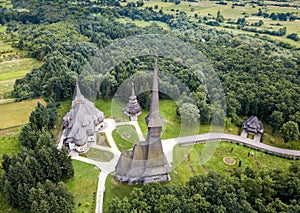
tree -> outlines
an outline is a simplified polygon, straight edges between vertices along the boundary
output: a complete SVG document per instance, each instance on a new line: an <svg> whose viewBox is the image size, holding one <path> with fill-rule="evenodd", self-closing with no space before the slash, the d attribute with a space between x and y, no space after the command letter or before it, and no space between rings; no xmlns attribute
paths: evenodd
<svg viewBox="0 0 300 213"><path fill-rule="evenodd" d="M298 124L292 121L291 121L284 123L280 130L282 134L282 136L285 142L286 143L290 141L293 141L298 140L299 136L299 129Z"/></svg>
<svg viewBox="0 0 300 213"><path fill-rule="evenodd" d="M198 121L199 123L200 116L200 112L198 108L194 104L188 103L183 103L179 108L178 112L181 117L182 121L189 126L197 124Z"/></svg>
<svg viewBox="0 0 300 213"><path fill-rule="evenodd" d="M272 132L274 135L275 131L276 131L281 127L284 121L283 114L282 112L278 111L273 111L270 117L270 123L272 127Z"/></svg>
<svg viewBox="0 0 300 213"><path fill-rule="evenodd" d="M218 10L216 20L217 22L222 23L224 20L224 18L221 14L220 10Z"/></svg>

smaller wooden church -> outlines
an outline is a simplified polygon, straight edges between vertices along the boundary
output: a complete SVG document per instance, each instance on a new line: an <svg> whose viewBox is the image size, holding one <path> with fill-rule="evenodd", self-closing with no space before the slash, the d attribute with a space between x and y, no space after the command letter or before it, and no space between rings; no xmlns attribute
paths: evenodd
<svg viewBox="0 0 300 213"><path fill-rule="evenodd" d="M64 145L68 146L70 150L75 150L79 152L85 152L88 148L88 142L95 142L96 138L96 132L104 127L104 114L96 108L94 104L84 97L81 93L78 84L76 86L76 94L72 102L72 106L70 111L63 117L63 137L64 137L63 141Z"/></svg>
<svg viewBox="0 0 300 213"><path fill-rule="evenodd" d="M126 107L124 113L125 114L130 117L132 121L133 121L137 120L137 116L138 116L142 113L142 109L139 103L138 102L137 98L135 94L134 83L132 83L132 90L131 95L128 102Z"/></svg>
<svg viewBox="0 0 300 213"><path fill-rule="evenodd" d="M255 116L251 116L243 123L243 127L241 136L247 138L249 134L255 135L253 139L258 142L259 142L264 131L264 128L262 122Z"/></svg>

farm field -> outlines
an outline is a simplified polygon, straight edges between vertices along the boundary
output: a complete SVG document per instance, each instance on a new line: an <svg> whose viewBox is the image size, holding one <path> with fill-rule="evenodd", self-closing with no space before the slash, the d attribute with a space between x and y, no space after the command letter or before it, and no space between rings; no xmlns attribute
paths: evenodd
<svg viewBox="0 0 300 213"><path fill-rule="evenodd" d="M219 1L206 1L208 0L194 2L182 1L178 4L171 2L164 2L157 0L144 1L143 9L151 7L156 11L162 10L165 13L171 14L178 16L181 12L185 12L189 16L196 21L197 17L208 20L216 18L219 10L225 21L219 26L214 26L213 28L223 29L232 31L235 33L245 33L255 35L255 33L242 30L238 30L236 25L225 23L228 22L236 22L240 18L245 18L248 23L252 24L262 20L264 25L260 26L250 26L259 29L278 30L279 28L286 27L286 35L284 36L265 35L275 40L288 43L298 47L300 47L300 41L295 41L287 38L286 36L293 33L300 35L300 20L290 21L273 20L270 18L265 18L261 16L257 16L258 10L261 9L269 14L274 13L290 13L296 16L300 16L300 12L296 5L299 5L300 1L287 2L295 7L282 7L270 5L280 3L276 1L268 1L264 3L268 6L259 6L248 1L226 2L227 5L223 5L217 4ZM141 26L146 25L137 21L132 21ZM233 6L234 2L236 4L246 4L243 6ZM135 2L138 0L130 0L127 2ZM228 26L235 28L233 29L228 29ZM262 36L266 34L259 34ZM123 3L125 6L127 3Z"/></svg>
<svg viewBox="0 0 300 213"><path fill-rule="evenodd" d="M5 34L6 26L0 26L0 103L8 100L13 89L14 83L16 79L23 78L27 73L31 71L33 67L40 67L43 63L33 58L28 58L27 53L11 46L11 40L10 36Z"/></svg>
<svg viewBox="0 0 300 213"><path fill-rule="evenodd" d="M13 103L3 104L0 105L0 115L1 113L0 120L0 129L5 129L22 125L28 122L28 119L32 110L34 110L38 102L40 102L45 105L45 101L42 99L33 99L35 100L30 100L26 101Z"/></svg>

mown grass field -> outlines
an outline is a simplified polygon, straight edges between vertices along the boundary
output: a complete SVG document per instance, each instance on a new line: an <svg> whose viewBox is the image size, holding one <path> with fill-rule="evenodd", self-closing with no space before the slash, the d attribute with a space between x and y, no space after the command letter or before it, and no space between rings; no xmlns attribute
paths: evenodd
<svg viewBox="0 0 300 213"><path fill-rule="evenodd" d="M0 129L4 129L12 127L14 127L22 125L28 122L28 117L29 119L30 114L35 108L38 102L45 104L45 101L42 99L33 99L35 100L31 100L20 102L11 103L5 104L1 104L0 107L0 115L1 113L0 120Z"/></svg>
<svg viewBox="0 0 300 213"><path fill-rule="evenodd" d="M121 184L115 181L114 175L110 174L112 175L108 175L107 179L106 179L104 196L103 209L105 213L109 204L109 203L112 199L117 197L121 199L130 194L133 189L137 187L141 187L141 185L133 185Z"/></svg>
<svg viewBox="0 0 300 213"><path fill-rule="evenodd" d="M12 156L14 154L18 153L20 151L21 147L21 146L18 140L18 134L14 134L16 135L9 135L2 137L0 137L0 165L2 161L2 158L3 154L7 154L8 156Z"/></svg>
<svg viewBox="0 0 300 213"><path fill-rule="evenodd" d="M73 160L73 165L75 173L73 178L69 179L71 180L66 181L66 185L69 191L73 194L75 202L75 212L78 213L90 213L95 211L94 200L94 196L97 191L98 177L100 170L94 166L89 164L84 163L79 161ZM94 209L94 211L91 210Z"/></svg>
<svg viewBox="0 0 300 213"><path fill-rule="evenodd" d="M132 148L134 144L135 143L139 141L139 139L136 131L133 125L123 125L122 126L118 126L117 125L116 130L113 131L112 135L117 146L120 151L124 151Z"/></svg>
<svg viewBox="0 0 300 213"><path fill-rule="evenodd" d="M185 182L191 177L197 174L204 174L208 172L213 170L219 173L231 175L233 168L239 169L243 171L247 166L255 170L260 171L264 171L268 170L277 169L287 170L291 163L295 162L300 164L300 161L296 160L292 160L268 154L239 145L233 143L225 142L220 143L215 143L218 147L215 153L211 156L207 162L202 165L200 154L203 150L206 144L198 144L194 146L184 146L186 147L175 146L173 156L174 160L173 165L173 172L170 174L173 181L173 183ZM236 164L231 166L224 163L222 158L227 157L231 157L235 160ZM248 152L252 152L254 155L248 157ZM239 161L241 161L241 167L239 167Z"/></svg>
<svg viewBox="0 0 300 213"><path fill-rule="evenodd" d="M93 148L89 148L89 150L85 153L79 155L85 157L86 157L90 159L102 162L108 162L113 159L113 154L111 152L103 150L101 150Z"/></svg>

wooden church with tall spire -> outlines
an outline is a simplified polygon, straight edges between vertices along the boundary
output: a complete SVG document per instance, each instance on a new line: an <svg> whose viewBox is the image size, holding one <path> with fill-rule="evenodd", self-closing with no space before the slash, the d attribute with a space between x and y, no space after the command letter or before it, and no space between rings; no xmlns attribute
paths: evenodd
<svg viewBox="0 0 300 213"><path fill-rule="evenodd" d="M132 121L136 121L138 116L142 113L141 109L142 109L139 103L138 102L137 98L135 94L134 84L132 81L132 88L131 97L130 95L129 100L125 109L124 114L125 114L130 117Z"/></svg>
<svg viewBox="0 0 300 213"><path fill-rule="evenodd" d="M164 124L159 112L159 101L158 82L158 78L157 59L155 59L152 93L151 106L149 115L145 118L148 129L148 133L147 136L146 141L142 141L135 144L132 150L124 151L121 155L115 169L117 181L118 180L121 182L128 182L128 184L134 184L143 183L141 184L156 182L164 182L170 180L169 173L172 170L163 151L161 140L161 134L162 128Z"/></svg>

